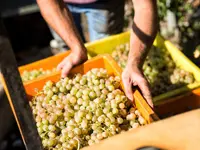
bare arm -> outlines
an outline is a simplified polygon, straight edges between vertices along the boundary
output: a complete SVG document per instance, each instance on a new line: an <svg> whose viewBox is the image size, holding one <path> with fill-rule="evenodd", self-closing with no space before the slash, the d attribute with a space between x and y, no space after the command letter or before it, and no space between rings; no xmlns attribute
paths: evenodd
<svg viewBox="0 0 200 150"><path fill-rule="evenodd" d="M130 45L131 46L131 50L129 54L129 63L133 65L142 65L151 46L153 42L157 32L158 27L157 10L156 0L133 0L135 15L133 24L132 29Z"/></svg>
<svg viewBox="0 0 200 150"><path fill-rule="evenodd" d="M126 94L129 98L129 99L133 99L132 94L132 85L137 86L139 87L143 95L150 105L153 107L153 105L150 91L147 80L145 78L142 72L142 66L145 59L152 44L157 32L158 26L157 13L157 9L156 0L133 0L134 5L135 15L133 24L132 29L130 43L130 49L127 66L126 67L122 75L123 82L125 86L125 90Z"/></svg>
<svg viewBox="0 0 200 150"><path fill-rule="evenodd" d="M37 0L37 2L40 8L42 14L44 18L47 22L61 37L71 49L76 50L81 48L84 47L80 37L73 22L73 20L71 14L67 8L62 0Z"/></svg>
<svg viewBox="0 0 200 150"><path fill-rule="evenodd" d="M47 22L60 36L70 48L72 52L70 56L65 58L59 65L58 68L63 70L62 71L62 75L63 77L67 75L72 67L75 65L79 64L87 59L86 49L82 41L73 21L72 16L68 9L65 5L63 1L64 0L37 0L37 2L40 8L42 14L44 18Z"/></svg>

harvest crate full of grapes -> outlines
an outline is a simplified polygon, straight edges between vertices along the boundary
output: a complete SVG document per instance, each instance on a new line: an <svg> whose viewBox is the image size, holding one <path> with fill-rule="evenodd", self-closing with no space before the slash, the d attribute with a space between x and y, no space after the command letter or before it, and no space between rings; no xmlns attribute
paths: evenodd
<svg viewBox="0 0 200 150"><path fill-rule="evenodd" d="M188 92L200 86L200 69L194 64L179 50L170 42L165 40L158 34L148 55L144 63L143 68L144 74L149 82L150 83L151 91L153 96L153 100L155 105L160 104L165 101L177 96L184 94L184 92ZM130 32L126 32L121 34L113 36L91 43L87 44L88 52L91 57L101 54L107 53L111 55L122 69L124 69L126 65L130 48L129 42L130 38Z"/></svg>
<svg viewBox="0 0 200 150"><path fill-rule="evenodd" d="M143 66L144 73L150 84L153 97L154 104L158 105L165 101L165 102L171 98L184 94L184 92L188 92L200 86L200 69L194 64L179 50L172 44L168 41L166 41L158 35L155 40L153 45ZM130 45L129 44L130 36L130 32L124 32L124 33L112 36L96 41L85 44L88 50L89 59L97 55L106 53L112 55L112 56L122 69L126 66L127 57L129 50ZM54 73L56 67L61 60L69 54L69 52L65 52L34 63L23 66L19 68L22 78L24 82L29 82L37 78Z"/></svg>
<svg viewBox="0 0 200 150"><path fill-rule="evenodd" d="M64 79L60 79L60 72L43 78L39 78L25 85L25 89L30 101L30 105L32 108L39 134L42 140L43 145L45 149L57 149L61 148L72 149L77 149L100 142L102 140L107 138L124 132L128 130L132 130L139 127L157 120L159 119L137 90L134 94L135 104L133 104L124 94L120 76L121 70L113 59L108 54L103 56L98 56L77 67L72 70L70 75Z"/></svg>

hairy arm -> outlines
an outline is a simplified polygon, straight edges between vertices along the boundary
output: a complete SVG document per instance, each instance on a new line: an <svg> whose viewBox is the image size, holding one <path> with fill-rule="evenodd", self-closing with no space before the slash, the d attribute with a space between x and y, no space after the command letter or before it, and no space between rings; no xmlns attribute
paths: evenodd
<svg viewBox="0 0 200 150"><path fill-rule="evenodd" d="M77 65L87 60L87 54L86 49L77 30L73 21L72 16L68 9L65 5L63 1L64 0L37 0L37 2L39 6L44 19L45 19L48 24L56 31L68 46L69 46L72 51L72 53L67 57L58 65L58 69L62 70L62 75L63 77L67 75L73 66Z"/></svg>
<svg viewBox="0 0 200 150"><path fill-rule="evenodd" d="M130 43L130 49L127 66L123 72L122 77L125 88L126 95L130 98L128 99L133 99L132 94L132 86L138 86L140 89L143 95L149 104L153 107L153 105L150 91L147 80L145 78L142 72L142 66L150 48L153 42L157 32L158 26L157 11L157 7L156 0L133 0L134 7L135 13L132 29Z"/></svg>
<svg viewBox="0 0 200 150"><path fill-rule="evenodd" d="M40 8L42 14L44 18L47 22L61 37L71 49L75 51L83 47L84 47L80 37L74 24L71 14L66 6L62 0L37 0L37 2Z"/></svg>
<svg viewBox="0 0 200 150"><path fill-rule="evenodd" d="M132 65L136 65L140 67L144 64L143 63L153 42L157 32L158 26L157 11L156 0L133 0L134 7L135 13L134 20L132 28L130 46L131 46L129 56L129 60L128 62Z"/></svg>

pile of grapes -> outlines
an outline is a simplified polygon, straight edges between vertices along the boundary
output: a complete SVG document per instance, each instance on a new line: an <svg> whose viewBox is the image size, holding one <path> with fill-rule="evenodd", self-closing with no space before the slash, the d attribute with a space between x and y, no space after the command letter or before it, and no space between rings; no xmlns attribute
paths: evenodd
<svg viewBox="0 0 200 150"><path fill-rule="evenodd" d="M29 81L40 77L44 75L46 75L51 74L51 73L56 71L56 68L55 68L51 70L45 70L41 68L39 70L33 69L35 70L28 71L24 71L21 76L23 82Z"/></svg>
<svg viewBox="0 0 200 150"><path fill-rule="evenodd" d="M156 47L153 46L150 51L144 63L143 68L144 74L149 82L151 87L151 91L153 96L156 96L164 93L181 87L187 84L193 83L195 81L192 73L186 71L176 66L168 51L165 49L160 49ZM115 51L113 51L112 56L118 63L120 67L124 69L126 65L128 59L129 47L129 43L118 46L117 46Z"/></svg>
<svg viewBox="0 0 200 150"><path fill-rule="evenodd" d="M138 110L132 107L132 104L120 89L120 77L116 76L110 76L105 69L95 69L97 68L91 70L84 75L78 74L72 77L67 77L55 83L48 81L41 92L36 95L30 103L37 125L38 131L45 149L65 149L70 150L77 149L100 142L100 141L116 134L118 134L124 131L130 130L146 124L146 122Z"/></svg>

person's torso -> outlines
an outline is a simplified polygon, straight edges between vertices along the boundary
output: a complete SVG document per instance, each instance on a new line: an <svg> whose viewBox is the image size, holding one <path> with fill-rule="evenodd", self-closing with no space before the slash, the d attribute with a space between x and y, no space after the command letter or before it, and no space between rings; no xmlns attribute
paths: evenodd
<svg viewBox="0 0 200 150"><path fill-rule="evenodd" d="M65 0L63 1L67 3L78 4L85 4L94 3L98 1L103 1L101 0ZM104 1L106 0L102 0Z"/></svg>
<svg viewBox="0 0 200 150"><path fill-rule="evenodd" d="M124 0L64 0L64 2L70 5L73 5L77 7L84 8L92 8L103 9L107 9L117 6L115 5L119 5L124 4Z"/></svg>

